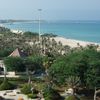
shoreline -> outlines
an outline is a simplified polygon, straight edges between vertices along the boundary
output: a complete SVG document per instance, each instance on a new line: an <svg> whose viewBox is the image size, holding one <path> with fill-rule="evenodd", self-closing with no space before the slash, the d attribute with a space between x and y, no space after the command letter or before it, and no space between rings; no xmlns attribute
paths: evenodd
<svg viewBox="0 0 100 100"><path fill-rule="evenodd" d="M78 40L74 39L67 38L59 36L55 37L54 38L57 43L60 42L64 45L67 45L71 47L72 48L78 47L78 44L83 47L86 47L88 45L99 45L100 48L100 44L98 43L91 42Z"/></svg>
<svg viewBox="0 0 100 100"><path fill-rule="evenodd" d="M100 43L93 42L82 40L75 39L69 38L68 38L61 36L57 35L56 37L53 37L56 41L57 42L61 41L63 45L67 45L67 42L70 46L70 41L72 44L72 41L74 45L75 43L75 45L78 43L84 47L84 46L94 44L95 45L99 45L100 47ZM11 31L12 32L16 34L22 34L23 36L24 31L20 30L15 29L17 30L14 29L10 29ZM78 46L74 46L76 47ZM71 46L72 46L72 45L71 44Z"/></svg>
<svg viewBox="0 0 100 100"><path fill-rule="evenodd" d="M92 45L90 44L94 45L98 45L100 48L100 43L92 42L80 40L74 39L69 38L57 35L57 36L50 39L55 39L55 40L57 43L60 42L63 44L61 45L67 45L71 47L72 48L78 47L79 46L86 47L88 45ZM20 34L23 35L24 33L24 31L20 30L15 29L17 30L14 29L10 29L11 32L16 34ZM5 26L1 25L0 26L0 27L4 27L7 28Z"/></svg>

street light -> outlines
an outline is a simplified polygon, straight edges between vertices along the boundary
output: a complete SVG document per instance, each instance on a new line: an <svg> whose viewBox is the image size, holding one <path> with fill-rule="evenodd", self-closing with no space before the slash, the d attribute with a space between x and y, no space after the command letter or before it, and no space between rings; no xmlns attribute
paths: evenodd
<svg viewBox="0 0 100 100"><path fill-rule="evenodd" d="M42 53L43 46L42 48L42 43L41 30L41 17L40 19L41 15L40 17L42 9L38 9L39 15L39 38L40 48L41 52L40 50L41 55L43 52ZM45 45L44 47L44 55L45 53Z"/></svg>
<svg viewBox="0 0 100 100"><path fill-rule="evenodd" d="M39 12L39 43L40 43L40 45L41 45L41 19L40 19L40 13L41 13L42 9L38 9ZM41 47L41 46L40 47Z"/></svg>

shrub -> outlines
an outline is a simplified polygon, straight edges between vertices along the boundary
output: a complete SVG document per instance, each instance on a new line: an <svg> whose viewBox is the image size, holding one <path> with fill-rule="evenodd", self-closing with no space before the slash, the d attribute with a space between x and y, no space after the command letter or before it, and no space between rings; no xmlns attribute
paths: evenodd
<svg viewBox="0 0 100 100"><path fill-rule="evenodd" d="M23 85L23 86L21 90L22 93L24 94L28 94L32 93L31 89L31 85L30 84L27 84Z"/></svg>
<svg viewBox="0 0 100 100"><path fill-rule="evenodd" d="M1 79L0 81L0 85L2 83Z"/></svg>
<svg viewBox="0 0 100 100"><path fill-rule="evenodd" d="M56 92L58 91L56 91L50 87L45 87L44 91L42 92L44 92L43 95L45 99L46 100L61 100L63 98L59 95L60 94Z"/></svg>
<svg viewBox="0 0 100 100"><path fill-rule="evenodd" d="M30 89L32 89L32 85L30 84L26 84L22 86L21 92L24 94L31 94L33 92L35 94L39 93L38 92L37 90L33 88L33 90Z"/></svg>
<svg viewBox="0 0 100 100"><path fill-rule="evenodd" d="M81 99L79 100L93 100L93 96L83 96L79 98ZM97 100L99 100L98 98Z"/></svg>
<svg viewBox="0 0 100 100"><path fill-rule="evenodd" d="M79 98L74 95L72 95L67 98L64 100L81 100Z"/></svg>
<svg viewBox="0 0 100 100"><path fill-rule="evenodd" d="M16 88L17 87L9 82L8 81L7 79L3 81L3 82L0 86L0 90L11 90Z"/></svg>
<svg viewBox="0 0 100 100"><path fill-rule="evenodd" d="M37 98L37 95L35 94L30 93L32 94L28 94L28 98L35 99L33 98Z"/></svg>

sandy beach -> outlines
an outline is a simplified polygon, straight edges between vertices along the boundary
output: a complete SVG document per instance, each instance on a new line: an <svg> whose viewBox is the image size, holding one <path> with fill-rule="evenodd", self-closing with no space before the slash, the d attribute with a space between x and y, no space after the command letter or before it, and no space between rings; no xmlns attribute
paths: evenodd
<svg viewBox="0 0 100 100"><path fill-rule="evenodd" d="M78 45L79 43L79 45L84 47L88 45L94 44L95 45L99 45L100 47L100 44L98 43L90 42L78 40L73 39L69 39L62 37L54 37L55 40L58 44L59 40L63 45L67 45L71 47L72 48L78 47L77 43Z"/></svg>

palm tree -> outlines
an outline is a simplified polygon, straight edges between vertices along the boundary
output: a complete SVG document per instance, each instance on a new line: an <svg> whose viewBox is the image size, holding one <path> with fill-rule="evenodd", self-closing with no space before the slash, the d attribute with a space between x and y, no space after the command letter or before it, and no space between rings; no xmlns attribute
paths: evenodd
<svg viewBox="0 0 100 100"><path fill-rule="evenodd" d="M66 45L64 47L64 53L66 54L70 52L71 50L70 46Z"/></svg>

